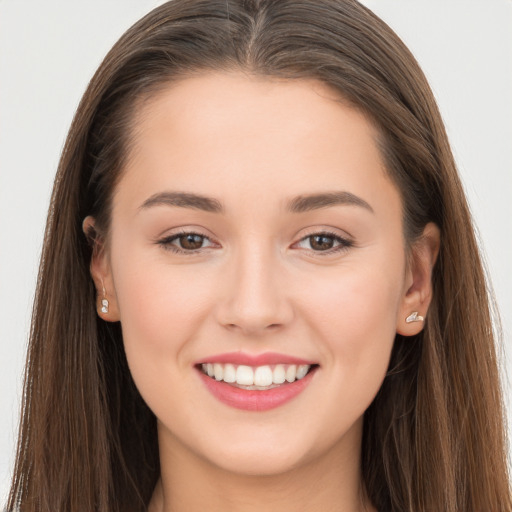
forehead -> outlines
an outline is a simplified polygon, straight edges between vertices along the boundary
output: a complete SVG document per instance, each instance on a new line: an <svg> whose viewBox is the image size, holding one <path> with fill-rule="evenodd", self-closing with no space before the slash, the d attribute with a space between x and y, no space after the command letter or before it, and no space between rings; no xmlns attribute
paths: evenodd
<svg viewBox="0 0 512 512"><path fill-rule="evenodd" d="M306 131L311 136L315 131L326 138L326 127L336 137L336 125L339 120L356 125L370 137L378 137L378 132L369 119L356 109L338 92L323 82L311 79L283 79L253 75L237 72L216 73L212 72L196 75L167 84L157 92L144 98L138 105L134 118L132 134L136 149L141 136L155 128L165 127L168 132L170 128L171 114L176 132L200 137L202 134L218 130L221 125L225 130L233 126L242 137L260 138L266 133L277 131L280 136L276 143L285 143L283 128L288 128L289 137L295 139Z"/></svg>
<svg viewBox="0 0 512 512"><path fill-rule="evenodd" d="M396 191L387 176L376 140L379 133L368 119L325 84L314 80L281 80L249 76L241 73L212 73L192 77L173 83L139 105L134 119L129 156L120 187L125 183L138 195L145 193L147 197L166 188L194 192L211 196L254 198L258 201L273 195L284 201L284 197L335 188L357 193L371 204L386 187L396 196Z"/></svg>

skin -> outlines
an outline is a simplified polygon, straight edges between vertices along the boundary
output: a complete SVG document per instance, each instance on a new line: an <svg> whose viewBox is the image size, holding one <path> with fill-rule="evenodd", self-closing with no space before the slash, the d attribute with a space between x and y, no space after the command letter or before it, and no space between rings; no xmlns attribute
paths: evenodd
<svg viewBox="0 0 512 512"><path fill-rule="evenodd" d="M177 82L139 107L128 163L114 194L111 229L92 260L91 273L98 289L98 314L107 321L121 321L128 363L137 387L157 418L162 472L150 506L150 511L260 511L323 511L373 510L361 491L360 456L363 415L385 378L395 334L414 335L423 328L422 322L407 324L404 319L414 310L425 316L431 299L431 273L440 243L437 227L428 224L422 239L409 252L403 234L401 197L386 172L375 141L377 132L368 119L345 103L323 84L313 81L281 81L251 77L240 73L210 73ZM273 351L314 361L320 366L305 390L286 404L264 412L244 411L227 406L213 397L203 384L193 364L216 354L240 350L252 354ZM164 204L141 205L156 194L170 191L188 192L213 197L223 206L223 214ZM350 192L369 205L337 204L298 213L286 209L291 197L335 191ZM181 231L200 233L199 249L177 254L168 249L181 243L168 237ZM332 251L319 247L311 235L327 231ZM103 285L109 302L109 313L100 312ZM95 227L93 217L84 220L84 230Z"/></svg>

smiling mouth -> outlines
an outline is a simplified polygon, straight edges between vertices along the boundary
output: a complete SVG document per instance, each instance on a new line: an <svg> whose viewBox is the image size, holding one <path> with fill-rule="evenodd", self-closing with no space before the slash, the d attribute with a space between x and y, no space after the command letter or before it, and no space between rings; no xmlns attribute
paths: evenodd
<svg viewBox="0 0 512 512"><path fill-rule="evenodd" d="M255 366L215 363L203 363L196 366L200 371L214 380L224 382L240 389L251 390L267 390L289 384L302 379L309 373L319 365L314 364L310 365L283 364Z"/></svg>

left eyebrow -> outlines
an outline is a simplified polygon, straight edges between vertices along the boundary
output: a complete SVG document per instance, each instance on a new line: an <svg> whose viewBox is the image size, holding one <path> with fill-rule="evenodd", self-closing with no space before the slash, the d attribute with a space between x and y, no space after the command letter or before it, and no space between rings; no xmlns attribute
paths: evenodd
<svg viewBox="0 0 512 512"><path fill-rule="evenodd" d="M298 196L288 201L287 205L287 209L293 213L302 213L307 211L325 208L338 205L342 205L357 206L366 209L372 213L374 213L373 208L363 199L347 191L336 191L334 192L318 193Z"/></svg>

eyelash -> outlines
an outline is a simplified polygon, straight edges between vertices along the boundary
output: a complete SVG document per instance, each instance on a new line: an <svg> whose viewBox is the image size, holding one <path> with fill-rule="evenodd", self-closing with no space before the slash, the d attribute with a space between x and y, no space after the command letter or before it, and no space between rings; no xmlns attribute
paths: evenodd
<svg viewBox="0 0 512 512"><path fill-rule="evenodd" d="M316 255L323 256L344 252L354 245L352 241L327 230L323 230L323 231L311 233L302 238L293 245L303 242L316 236L322 236L333 239L334 243L338 243L338 245L332 248L323 251L321 250L308 249ZM157 241L157 244L161 246L166 250L170 251L176 254L182 254L190 256L199 254L210 247L189 250L177 247L173 242L184 236L197 236L205 240L211 241L208 237L200 233L192 231L181 231L181 232L174 234Z"/></svg>

